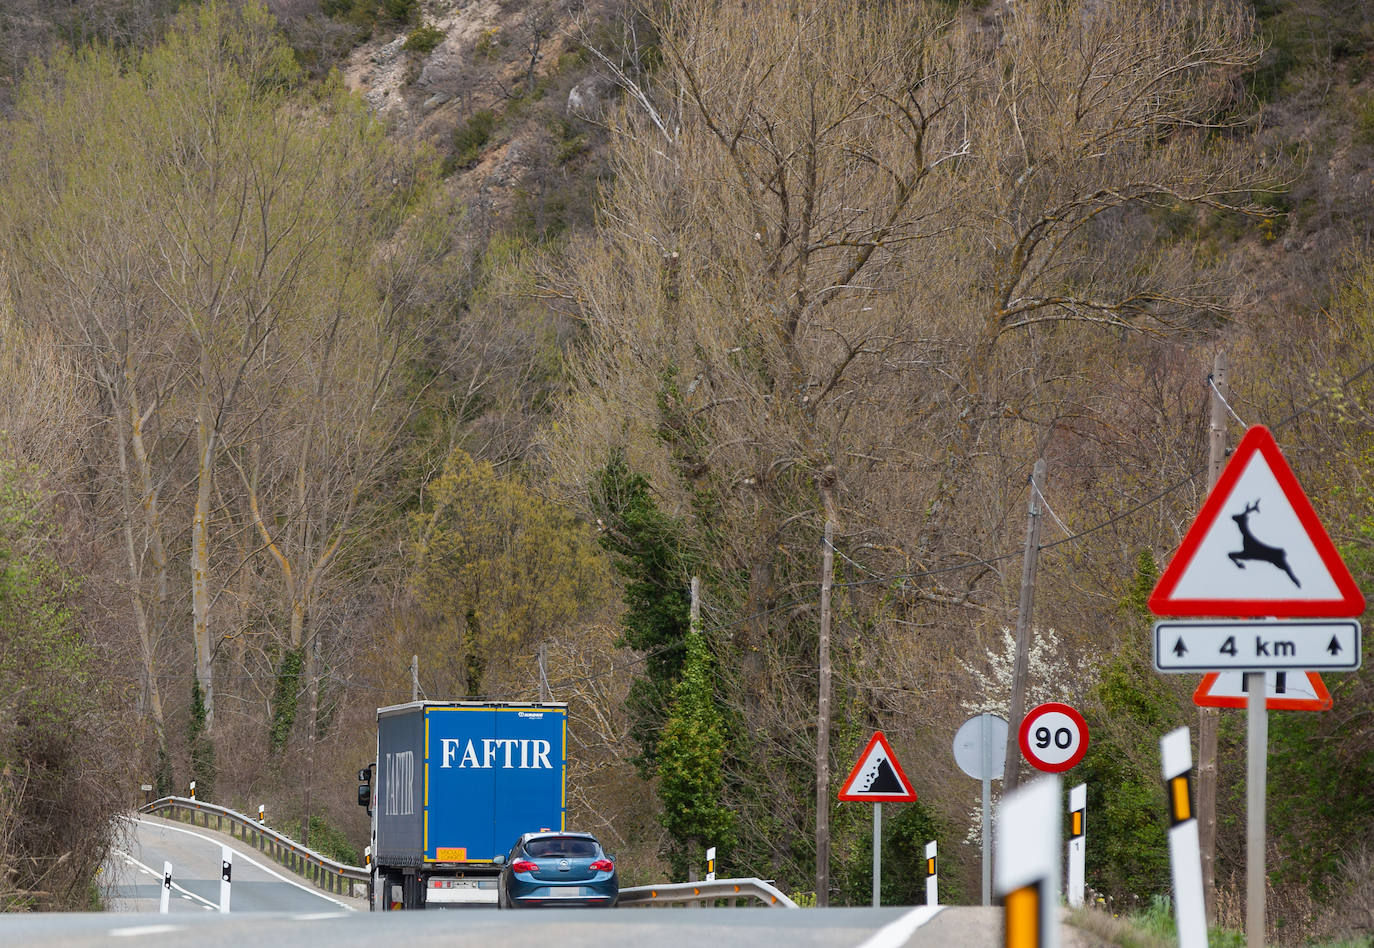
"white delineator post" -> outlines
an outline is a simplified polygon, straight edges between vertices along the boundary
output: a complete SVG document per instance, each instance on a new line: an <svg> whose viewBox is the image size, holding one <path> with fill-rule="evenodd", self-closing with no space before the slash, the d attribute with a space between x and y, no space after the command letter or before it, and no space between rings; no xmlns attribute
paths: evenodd
<svg viewBox="0 0 1374 948"><path fill-rule="evenodd" d="M1085 846L1086 784L1079 784L1069 791L1069 830L1067 884L1066 896L1069 906L1080 907L1084 901L1085 875Z"/></svg>
<svg viewBox="0 0 1374 948"><path fill-rule="evenodd" d="M260 823L265 824L265 805L260 803L258 810L258 818Z"/></svg>
<svg viewBox="0 0 1374 948"><path fill-rule="evenodd" d="M1005 796L999 806L996 822L996 855L994 872L997 893L1004 897L1004 945L1020 948L1057 948L1060 872L1062 795L1060 778L1053 774L1038 779Z"/></svg>
<svg viewBox="0 0 1374 948"><path fill-rule="evenodd" d="M230 912L230 892L232 868L232 850L225 845L222 849L222 858L219 912L224 913Z"/></svg>
<svg viewBox="0 0 1374 948"><path fill-rule="evenodd" d="M1160 739L1162 771L1168 801L1170 824L1168 835L1174 894L1174 904L1180 948L1205 948L1208 944L1207 925L1203 890L1198 825L1193 809L1190 784L1192 758L1189 728L1180 727Z"/></svg>
<svg viewBox="0 0 1374 948"><path fill-rule="evenodd" d="M926 906L933 906L938 904L937 844L936 840L926 843L925 852L926 886Z"/></svg>
<svg viewBox="0 0 1374 948"><path fill-rule="evenodd" d="M172 864L169 862L164 862L162 887L160 897L160 901L159 914L167 914L169 911L169 902L172 883Z"/></svg>
<svg viewBox="0 0 1374 948"><path fill-rule="evenodd" d="M706 875L706 881L714 881L716 877L715 869L716 851L716 847L709 847L706 851L707 870Z"/></svg>

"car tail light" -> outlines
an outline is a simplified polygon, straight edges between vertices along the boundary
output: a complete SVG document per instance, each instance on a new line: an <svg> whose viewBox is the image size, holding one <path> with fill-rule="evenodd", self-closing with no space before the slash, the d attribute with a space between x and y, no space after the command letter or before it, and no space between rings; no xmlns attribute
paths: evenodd
<svg viewBox="0 0 1374 948"><path fill-rule="evenodd" d="M595 861L590 864L590 870L601 872L609 872L614 871L614 865L612 861L606 858L602 858Z"/></svg>
<svg viewBox="0 0 1374 948"><path fill-rule="evenodd" d="M530 860L522 859L516 859L510 865L512 872L521 873L532 872L538 870L538 865Z"/></svg>

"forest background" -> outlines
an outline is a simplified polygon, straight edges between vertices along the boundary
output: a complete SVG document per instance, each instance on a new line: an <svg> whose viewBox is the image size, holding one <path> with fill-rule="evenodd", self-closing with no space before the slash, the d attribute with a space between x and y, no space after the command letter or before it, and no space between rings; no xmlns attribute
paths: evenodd
<svg viewBox="0 0 1374 948"><path fill-rule="evenodd" d="M576 0L274 0L270 3L12 0L0 13L0 858L0 902L13 909L87 906L100 899L95 871L118 836L103 819L137 803L141 783L254 811L352 862L367 838L352 775L370 760L376 707L411 699L565 700L570 705L569 824L601 835L630 883L681 876L716 844L721 866L815 896L816 665L823 524L834 523L832 782L874 730L883 728L921 797L886 820L884 900L919 902L921 847L938 837L949 898L976 896L978 786L954 766L951 735L971 713L1005 708L1031 465L1047 461L1030 699L1073 702L1089 719L1090 886L1124 906L1168 890L1157 737L1196 718L1191 682L1151 671L1144 597L1205 495L1209 374L1218 351L1231 361L1232 444L1248 422L1270 425L1363 589L1374 588L1372 489L1374 22L1360 0L853 3ZM1374 928L1374 678L1332 675L1333 710L1271 716L1271 894L1291 937ZM1218 913L1239 919L1244 787L1238 715L1222 714L1217 856ZM867 807L831 804L830 902L866 902L871 841ZM689 577L701 577L701 631L687 624Z"/></svg>

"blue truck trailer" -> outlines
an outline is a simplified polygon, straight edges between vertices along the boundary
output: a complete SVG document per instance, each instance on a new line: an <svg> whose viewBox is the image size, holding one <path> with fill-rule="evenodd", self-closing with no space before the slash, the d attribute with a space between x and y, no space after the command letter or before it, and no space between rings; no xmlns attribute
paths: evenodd
<svg viewBox="0 0 1374 948"><path fill-rule="evenodd" d="M374 764L360 772L359 804L368 805L371 818L371 905L374 910L498 904L499 856L503 857L523 832L565 829L566 705L549 703L463 702L418 701L378 709L377 755Z"/></svg>

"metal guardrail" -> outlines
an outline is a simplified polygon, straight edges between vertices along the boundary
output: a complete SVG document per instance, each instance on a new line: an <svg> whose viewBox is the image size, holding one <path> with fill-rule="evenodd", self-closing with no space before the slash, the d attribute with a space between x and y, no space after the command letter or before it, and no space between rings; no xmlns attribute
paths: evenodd
<svg viewBox="0 0 1374 948"><path fill-rule="evenodd" d="M343 864L307 848L279 832L248 816L215 804L179 797L165 797L141 806L139 812L166 815L173 819L221 831L252 846L326 891L353 896L364 895L371 875L366 868ZM797 909L795 902L768 882L755 878L738 878L709 881L632 887L620 889L618 904L629 907L662 907L691 904L709 904L722 901L730 905L754 901L770 907Z"/></svg>
<svg viewBox="0 0 1374 948"><path fill-rule="evenodd" d="M738 878L709 881L632 887L620 889L618 905L637 907L667 906L693 903L706 904L722 901L734 906L742 900L756 900L770 907L797 909L797 905L793 900L769 883L756 878Z"/></svg>
<svg viewBox="0 0 1374 948"><path fill-rule="evenodd" d="M228 834L254 847L320 888L330 892L352 896L365 895L370 873L366 868L346 865L305 847L279 832L248 816L218 805L181 797L165 797L141 806L138 811L153 814L165 814L176 820L215 829ZM362 893L354 891L360 884Z"/></svg>

